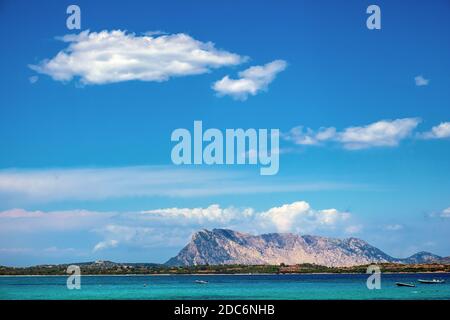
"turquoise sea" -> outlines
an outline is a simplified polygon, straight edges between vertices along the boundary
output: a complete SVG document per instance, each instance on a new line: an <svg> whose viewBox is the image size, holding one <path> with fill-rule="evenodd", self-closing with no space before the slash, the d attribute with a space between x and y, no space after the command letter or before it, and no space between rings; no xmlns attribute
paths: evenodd
<svg viewBox="0 0 450 320"><path fill-rule="evenodd" d="M0 299L178 299L446 299L450 299L450 273L445 274L381 274L381 290L369 290L366 286L367 275L343 274L257 275L174 275L142 276L81 276L81 290L69 290L66 286L67 276L0 276ZM444 284L433 284L429 285L417 283L417 279L431 279L438 278L447 280ZM397 287L394 282L415 282L417 287ZM197 284L195 280L206 280L208 284Z"/></svg>

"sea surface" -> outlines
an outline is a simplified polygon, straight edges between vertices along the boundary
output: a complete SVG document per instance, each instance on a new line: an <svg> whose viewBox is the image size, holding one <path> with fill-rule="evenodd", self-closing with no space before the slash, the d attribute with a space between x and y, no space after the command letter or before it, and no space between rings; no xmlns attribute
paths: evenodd
<svg viewBox="0 0 450 320"><path fill-rule="evenodd" d="M445 299L450 300L450 273L441 273L439 274L381 274L381 290L369 290L366 285L368 275L360 274L310 274L288 275L179 275L123 276L82 276L80 290L69 290L66 285L67 276L0 276L0 299L136 299ZM447 280L444 284L419 284L416 279L431 279L436 278ZM417 287L397 287L395 282L410 282L415 283ZM197 284L196 280L208 281L208 284Z"/></svg>

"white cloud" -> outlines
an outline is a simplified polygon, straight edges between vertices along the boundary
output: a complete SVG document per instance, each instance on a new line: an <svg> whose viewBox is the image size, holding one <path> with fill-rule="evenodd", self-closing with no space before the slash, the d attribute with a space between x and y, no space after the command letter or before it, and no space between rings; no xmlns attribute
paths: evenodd
<svg viewBox="0 0 450 320"><path fill-rule="evenodd" d="M253 215L254 211L250 208L242 210L239 210L233 207L225 208L221 208L217 203L204 208L172 208L160 209L143 211L140 213L147 215L152 218L164 218L184 221L194 221L199 224L203 224L207 222L224 223L228 223L235 219L239 219L249 217Z"/></svg>
<svg viewBox="0 0 450 320"><path fill-rule="evenodd" d="M317 132L309 128L297 127L291 129L288 133L283 135L285 139L299 145L320 145L328 141L332 141L340 144L343 148L351 150L364 149L374 147L393 147L398 145L400 141L410 136L413 131L421 121L417 118L405 118L393 120L383 120L364 126L357 126L345 128L343 131L338 131L333 127L322 127Z"/></svg>
<svg viewBox="0 0 450 320"><path fill-rule="evenodd" d="M357 234L361 232L363 228L363 226L361 225L351 225L345 228L345 232L348 234Z"/></svg>
<svg viewBox="0 0 450 320"><path fill-rule="evenodd" d="M450 122L443 122L438 125L433 127L430 131L419 134L419 137L426 139L438 139L449 138L450 136Z"/></svg>
<svg viewBox="0 0 450 320"><path fill-rule="evenodd" d="M428 212L426 216L430 218L442 218L446 219L450 218L450 207L449 207L440 211Z"/></svg>
<svg viewBox="0 0 450 320"><path fill-rule="evenodd" d="M291 129L288 134L282 135L285 139L299 145L320 145L324 142L332 140L336 138L337 133L335 127L322 127L316 132L309 128L305 128L302 126L298 126Z"/></svg>
<svg viewBox="0 0 450 320"><path fill-rule="evenodd" d="M148 31L144 32L144 35L149 36L165 35L169 34L167 32L160 30L155 30L153 31Z"/></svg>
<svg viewBox="0 0 450 320"><path fill-rule="evenodd" d="M201 168L186 169L169 166L138 166L136 167L60 169L29 169L25 170L11 169L0 170L0 203L3 207L22 206L32 203L45 203L59 201L68 201L100 200L115 198L146 197L191 197L238 194L279 193L283 192L340 189L354 187L349 184L325 182L305 183L278 181L274 179L261 181L249 172L226 170L216 170Z"/></svg>
<svg viewBox="0 0 450 320"><path fill-rule="evenodd" d="M10 209L12 210L0 211L0 231L5 232L13 231L22 232L57 231L80 230L93 227L104 222L105 221L115 215L115 213L109 212L103 212L84 210L76 210L46 211L30 211L22 209Z"/></svg>
<svg viewBox="0 0 450 320"><path fill-rule="evenodd" d="M238 208L232 207L222 208L216 204L203 208L170 208L142 211L141 213L145 215L144 219L149 219L154 223L158 221L163 222L169 226L187 226L210 227L214 228L219 227L223 227L240 230L253 230L257 232L273 231L288 232L300 232L304 233L322 229L333 228L350 218L350 214L346 212L341 212L335 209L314 210L306 201L298 201L288 204L271 208L265 211L258 211L252 208Z"/></svg>
<svg viewBox="0 0 450 320"><path fill-rule="evenodd" d="M98 243L94 246L93 251L95 252L106 249L113 248L117 247L117 246L119 242L116 240L113 239L111 240L102 241Z"/></svg>
<svg viewBox="0 0 450 320"><path fill-rule="evenodd" d="M414 78L416 86L426 86L428 85L430 80L429 79L425 79L422 75L419 75Z"/></svg>
<svg viewBox="0 0 450 320"><path fill-rule="evenodd" d="M32 247L23 248L11 247L4 248L0 248L0 258L7 261L7 257L5 260L5 256L14 257L22 256L38 258L40 259L45 258L44 263L48 263L47 259L56 258L61 262L61 257L68 257L71 259L79 259L80 257L85 258L88 251L85 251L69 247L67 248L61 248L56 246L46 247L42 247L33 243L29 243Z"/></svg>
<svg viewBox="0 0 450 320"><path fill-rule="evenodd" d="M78 76L83 84L102 84L134 80L149 81L165 81L172 77L202 74L208 72L212 69L240 64L247 58L223 50L217 49L213 43L199 41L183 33L167 35L160 35L160 33L151 33L141 36L119 30L92 32L88 30L75 35L68 35L61 37L62 41L69 43L68 47L52 58L44 60L37 65L29 66L34 70L40 73L49 75L56 81L70 81Z"/></svg>
<svg viewBox="0 0 450 320"><path fill-rule="evenodd" d="M308 203L304 201L298 201L293 203L284 205L279 207L275 207L261 213L259 220L266 226L267 221L271 222L275 227L277 231L284 232L288 232L292 231L306 233L313 232L317 229L329 227L334 227L339 222L347 220L350 216L350 214L345 212L340 212L335 209L316 210L312 209Z"/></svg>
<svg viewBox="0 0 450 320"><path fill-rule="evenodd" d="M29 81L31 84L35 84L39 79L39 77L37 76L31 76L30 78L29 76Z"/></svg>
<svg viewBox="0 0 450 320"><path fill-rule="evenodd" d="M180 247L185 245L188 240L190 233L194 231L190 228L179 228L160 221L147 221L141 218L138 213L133 213L138 216L128 217L129 220L120 221L121 224L109 224L93 231L105 239L94 245L93 252L95 252L121 246L146 248L163 247ZM164 217L159 217L160 220L164 220ZM202 228L198 225L197 229ZM137 219L136 222L132 220Z"/></svg>
<svg viewBox="0 0 450 320"><path fill-rule="evenodd" d="M397 146L400 141L411 135L411 133L417 126L420 122L420 119L416 118L403 118L405 119L387 120L382 120L366 126L358 127L353 127L347 128L339 135L338 139L346 149L361 149L373 147L388 146Z"/></svg>
<svg viewBox="0 0 450 320"><path fill-rule="evenodd" d="M3 254L27 254L33 251L31 248L0 248L0 253Z"/></svg>
<svg viewBox="0 0 450 320"><path fill-rule="evenodd" d="M384 228L385 230L390 231L398 231L402 229L403 229L403 225L397 224L393 224L389 225L386 225Z"/></svg>
<svg viewBox="0 0 450 320"><path fill-rule="evenodd" d="M450 207L445 209L440 213L440 217L446 218L450 218Z"/></svg>
<svg viewBox="0 0 450 320"><path fill-rule="evenodd" d="M261 66L254 66L238 73L240 79L231 79L228 75L213 84L213 89L217 92L219 96L229 95L238 100L246 100L250 94L253 96L260 92L260 91L267 90L268 85L274 80L277 74L285 69L287 65L285 61L281 60L276 60Z"/></svg>

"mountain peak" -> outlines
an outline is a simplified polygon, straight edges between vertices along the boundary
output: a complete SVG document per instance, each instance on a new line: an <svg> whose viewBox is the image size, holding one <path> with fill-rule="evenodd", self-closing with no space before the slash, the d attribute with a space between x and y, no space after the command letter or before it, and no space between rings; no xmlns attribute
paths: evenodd
<svg viewBox="0 0 450 320"><path fill-rule="evenodd" d="M423 256L427 255L440 257L432 253L425 251L421 251L411 256Z"/></svg>
<svg viewBox="0 0 450 320"><path fill-rule="evenodd" d="M357 238L338 239L309 235L302 236L291 233L271 233L259 235L254 235L227 229L202 229L194 234L190 242L182 249L178 255L170 259L166 264L173 265L226 264L292 264L311 263L328 266L347 266L367 264L374 262L390 262L396 260L380 250Z"/></svg>
<svg viewBox="0 0 450 320"><path fill-rule="evenodd" d="M258 235L249 234L227 229L203 229L194 233L190 242L177 255L165 263L169 265L195 265L208 264L212 265L229 264L250 264L254 265L286 263L291 265L296 264L309 263L333 267L340 267L390 262L410 264L444 262L450 260L424 251L419 252L405 259L394 258L361 239L353 237L342 239L310 235L300 235L292 233L270 233Z"/></svg>
<svg viewBox="0 0 450 320"><path fill-rule="evenodd" d="M421 252L416 253L405 259L401 260L405 263L413 264L416 263L435 263L440 261L443 259L442 257L429 252L423 251L419 251Z"/></svg>

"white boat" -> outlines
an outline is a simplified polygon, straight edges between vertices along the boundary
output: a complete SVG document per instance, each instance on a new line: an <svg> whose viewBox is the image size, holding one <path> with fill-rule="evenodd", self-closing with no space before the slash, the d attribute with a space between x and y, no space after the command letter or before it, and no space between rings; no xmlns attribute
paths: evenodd
<svg viewBox="0 0 450 320"><path fill-rule="evenodd" d="M416 285L412 283L408 283L396 282L397 287L398 286L411 287L416 287Z"/></svg>
<svg viewBox="0 0 450 320"><path fill-rule="evenodd" d="M418 282L425 284L440 284L445 282L445 280L441 279L434 279L428 280L418 279Z"/></svg>
<svg viewBox="0 0 450 320"><path fill-rule="evenodd" d="M207 284L208 282L209 281L201 280L195 280L195 283L200 284Z"/></svg>

